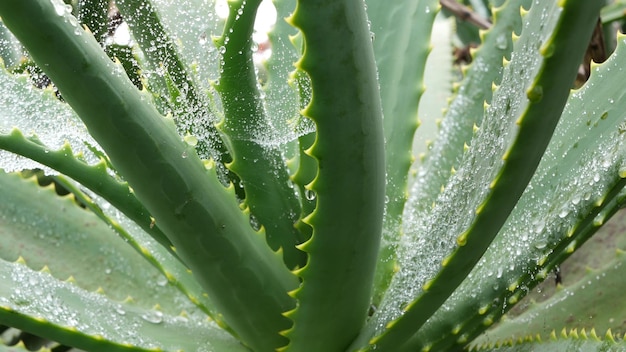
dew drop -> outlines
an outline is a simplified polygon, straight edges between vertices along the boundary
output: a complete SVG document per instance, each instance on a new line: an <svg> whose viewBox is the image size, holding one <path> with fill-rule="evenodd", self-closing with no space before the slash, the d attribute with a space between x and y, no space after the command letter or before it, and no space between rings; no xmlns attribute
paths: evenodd
<svg viewBox="0 0 626 352"><path fill-rule="evenodd" d="M201 45L205 45L207 42L207 37L205 33L204 33L200 36L199 40L199 44Z"/></svg>
<svg viewBox="0 0 626 352"><path fill-rule="evenodd" d="M142 314L141 317L146 321L155 324L160 324L163 320L163 313L159 311L152 311Z"/></svg>
<svg viewBox="0 0 626 352"><path fill-rule="evenodd" d="M506 49L508 45L508 41L506 36L503 33L496 38L496 42L495 44L496 48L501 49L499 50L504 50Z"/></svg>
<svg viewBox="0 0 626 352"><path fill-rule="evenodd" d="M544 231L545 226L545 222L542 220L534 224L534 232L538 234Z"/></svg>
<svg viewBox="0 0 626 352"><path fill-rule="evenodd" d="M166 277L164 276L160 276L156 281L156 283L157 285L162 287L167 285L168 281Z"/></svg>
<svg viewBox="0 0 626 352"><path fill-rule="evenodd" d="M64 16L65 15L71 11L71 5L65 4L63 1L59 0L51 0L52 3L54 7L56 14L60 16Z"/></svg>
<svg viewBox="0 0 626 352"><path fill-rule="evenodd" d="M305 196L307 200L311 201L315 199L316 197L316 195L314 191L307 189L305 191Z"/></svg>

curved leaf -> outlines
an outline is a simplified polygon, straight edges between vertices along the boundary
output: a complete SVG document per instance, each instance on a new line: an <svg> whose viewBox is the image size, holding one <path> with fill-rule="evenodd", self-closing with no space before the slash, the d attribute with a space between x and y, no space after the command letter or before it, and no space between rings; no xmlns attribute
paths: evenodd
<svg viewBox="0 0 626 352"><path fill-rule="evenodd" d="M185 310L192 311L196 308L179 292L168 284L166 277L152 266L90 211L80 208L71 197L61 197L55 194L52 186L41 188L35 178L23 179L19 175L0 172L0 193L3 197L0 207L0 259L7 261L14 261L22 257L34 271L46 267L58 280L65 280L72 277L78 286L88 291L102 290L109 299L120 301L132 296L135 305L147 308L160 304L164 312L171 314L178 314Z"/></svg>
<svg viewBox="0 0 626 352"><path fill-rule="evenodd" d="M116 4L143 54L146 63L142 69L142 74L157 102L166 105L160 110L163 115L172 114L180 134L192 134L197 141L196 150L203 159L212 159L217 162L219 173L224 172L222 164L229 161L228 152L214 124L219 120L207 93L214 94L206 76L217 77L217 51L207 44L207 39L216 34L219 20L209 6L209 2L193 1L193 6L175 6L169 1L131 0L118 0Z"/></svg>
<svg viewBox="0 0 626 352"><path fill-rule="evenodd" d="M467 333L467 340L477 335L484 329L484 324L491 325L550 271L590 237L616 210L619 205L618 199L613 199L624 186L626 182L623 178L625 149L624 132L626 99L623 91L614 91L611 87L623 80L625 38L621 36L616 53L601 66L595 68L588 83L579 90L572 93L550 144L535 175L508 220L484 257L466 281L435 316L420 338L425 340L434 331L450 330L450 326L454 320L459 335ZM446 346L430 341L441 349ZM456 342L459 336L448 336ZM468 295L476 300L467 300ZM467 317L458 322L460 316Z"/></svg>
<svg viewBox="0 0 626 352"><path fill-rule="evenodd" d="M378 332L368 348L415 350L414 341L403 345L444 302L471 271L500 229L530 180L545 150L560 116L586 46L577 37L590 38L601 4L574 0L556 3L549 1L535 3L526 17L521 37L517 40L510 64L506 68L502 83L495 92L492 104L486 111L486 116L460 166L438 198L429 217L406 226L417 234L417 243L403 248L401 267L394 279L377 317L370 323Z"/></svg>
<svg viewBox="0 0 626 352"><path fill-rule="evenodd" d="M13 129L17 128L27 134L37 134L43 144L53 149L60 149L65 143L69 143L74 151L82 154L86 161L93 164L98 162L98 158L90 151L90 147L99 148L96 142L88 133L84 125L68 105L63 103L57 99L51 89L42 90L33 86L26 75L12 75L4 68L0 68L0 124L0 134L9 134ZM7 171L14 171L41 167L41 165L25 158L17 158L12 154L0 151L0 167Z"/></svg>
<svg viewBox="0 0 626 352"><path fill-rule="evenodd" d="M77 21L67 13L58 1L41 0L15 1L0 2L0 13L5 23L27 48L37 63L45 67L50 78L56 83L64 98L85 122L90 132L106 151L112 163L133 189L138 199L143 203L175 247L178 255L193 272L196 278L205 289L226 321L245 342L258 349L275 348L282 340L277 332L289 327L289 321L281 313L293 307L294 301L286 293L298 285L297 279L251 227L247 216L241 211L232 188L228 189L221 184L214 168L208 170L190 145L181 140L172 122L163 118L132 84L121 69L108 58L93 38L77 26Z"/></svg>
<svg viewBox="0 0 626 352"><path fill-rule="evenodd" d="M317 176L309 186L316 199L316 209L305 220L313 229L313 237L299 247L309 255L306 266L296 272L302 279L301 287L291 293L298 301L297 308L286 315L294 320L294 327L286 333L294 350L338 351L346 348L362 326L367 314L382 224L384 195L384 156L380 98L377 88L374 55L363 2L359 0L325 0L316 2L299 1L291 22L303 32L306 51L297 65L311 78L312 100L302 114L314 120L317 129L316 140L308 152L317 160Z"/></svg>
<svg viewBox="0 0 626 352"><path fill-rule="evenodd" d="M239 343L217 326L206 320L200 320L183 316L174 316L155 310L142 308L125 302L116 302L108 299L99 294L85 291L68 282L61 282L44 272L32 271L19 262L11 263L0 259L0 323L9 323L15 327L64 344L90 351L194 351L213 350L246 351Z"/></svg>
<svg viewBox="0 0 626 352"><path fill-rule="evenodd" d="M594 329L587 333L585 329L579 331L574 329L569 331L563 330L558 334L553 331L549 339L545 340L534 336L527 336L519 340L508 340L495 343L485 344L470 350L476 352L486 351L493 352L567 352L571 351L588 352L616 352L623 351L626 347L626 342L622 339L614 337L610 330L605 334L604 338L599 338Z"/></svg>
<svg viewBox="0 0 626 352"><path fill-rule="evenodd" d="M417 109L424 89L423 79L426 60L431 48L429 41L421 39L430 37L435 16L438 12L438 2L433 0L421 0L419 1L397 1L391 2L372 1L368 2L368 12L374 37L373 43L378 72L384 121L386 178L385 213L383 228L382 246L378 262L375 286L375 301L379 300L382 293L389 283L396 263L394 256L402 226L402 215L407 196L408 172L413 159L412 146L418 123Z"/></svg>
<svg viewBox="0 0 626 352"><path fill-rule="evenodd" d="M233 159L228 168L239 176L245 191L245 202L255 220L264 230L269 246L275 250L282 249L284 260L289 268L300 267L306 263L306 255L295 247L305 240L294 225L300 213L300 206L281 151L275 143L276 137L264 106L252 56L252 32L260 0L229 1L230 14L222 36L216 42L221 52L221 76L215 87L219 93L224 111L224 119L219 125L219 129L226 134Z"/></svg>

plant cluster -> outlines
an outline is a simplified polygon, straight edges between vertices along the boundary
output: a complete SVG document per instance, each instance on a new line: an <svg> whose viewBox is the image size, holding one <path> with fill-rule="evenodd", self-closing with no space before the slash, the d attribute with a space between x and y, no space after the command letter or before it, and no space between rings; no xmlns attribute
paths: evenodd
<svg viewBox="0 0 626 352"><path fill-rule="evenodd" d="M278 19L264 42L254 41L260 0L227 0L228 16L217 16L218 1L194 0L3 0L0 4L0 97L0 294L0 323L69 346L90 351L439 351L467 349L503 351L618 350L626 344L610 332L600 338L592 328L625 331L619 295L624 254L619 251L541 304L525 304L518 316L496 323L624 206L626 178L625 36L617 34L626 6L622 1L557 0L470 0L466 2L423 0L273 0ZM41 346L64 348L37 338L38 343L0 346L0 351L22 351ZM599 287L605 300L595 305ZM131 39L119 41L127 29Z"/></svg>

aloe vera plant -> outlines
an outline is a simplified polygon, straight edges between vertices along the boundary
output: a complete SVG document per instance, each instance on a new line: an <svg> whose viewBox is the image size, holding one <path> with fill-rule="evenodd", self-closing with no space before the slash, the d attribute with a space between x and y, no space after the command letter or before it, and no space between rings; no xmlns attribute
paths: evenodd
<svg viewBox="0 0 626 352"><path fill-rule="evenodd" d="M566 277L579 279L541 302L524 304L525 309L496 323L612 217L625 203L626 170L625 36L616 35L613 54L602 64L591 64L591 76L578 90L572 88L600 14L606 29L622 22L624 5L621 1L553 0L470 0L475 15L492 22L489 29L481 32L459 19L456 26L440 15L439 1L273 0L278 19L263 44L252 39L261 0L228 0L226 17L217 16L218 1L107 0L4 0L0 3L2 68L0 72L0 195L0 323L60 344L90 351L399 351L494 350L617 350L626 348L622 313L611 299L595 304L599 286L606 297L623 291L621 250L588 272ZM457 78L454 73L451 28L456 28L456 40L481 42ZM5 334L1 351L28 351L24 343L11 346ZM124 44L113 39L127 26L131 39ZM438 114L437 102L447 108Z"/></svg>

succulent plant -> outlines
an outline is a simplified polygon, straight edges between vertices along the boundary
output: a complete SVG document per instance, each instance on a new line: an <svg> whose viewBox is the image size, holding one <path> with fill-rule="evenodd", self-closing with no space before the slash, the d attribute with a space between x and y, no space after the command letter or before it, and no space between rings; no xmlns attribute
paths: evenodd
<svg viewBox="0 0 626 352"><path fill-rule="evenodd" d="M552 0L470 0L471 9L450 1L439 1L273 0L277 19L266 41L254 39L259 0L202 1L128 0L3 0L0 4L0 54L4 64L0 72L0 195L0 324L29 333L38 343L11 345L6 336L1 351L70 347L91 351L306 351L589 350L624 350L621 300L624 253L605 254L594 270L567 274L572 283L515 311L510 310L553 272L624 205L626 177L625 37L614 30L623 20L625 4L620 1ZM603 64L589 64L593 32L605 29L607 49L613 53ZM455 45L478 44L466 55L472 62L459 70L451 54ZM217 15L221 5L227 7L227 16ZM479 31L468 18L489 29ZM126 29L131 39L119 40Z"/></svg>

